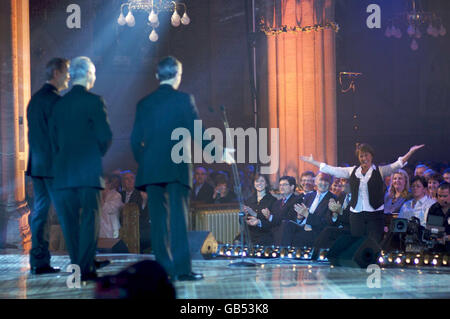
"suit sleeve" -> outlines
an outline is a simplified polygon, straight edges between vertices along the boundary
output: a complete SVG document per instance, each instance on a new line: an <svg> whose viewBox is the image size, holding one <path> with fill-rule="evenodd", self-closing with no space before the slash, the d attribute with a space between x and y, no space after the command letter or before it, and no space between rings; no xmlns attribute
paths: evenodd
<svg viewBox="0 0 450 319"><path fill-rule="evenodd" d="M135 161L136 160L139 164L139 160L143 151L144 147L142 144L143 138L143 128L141 122L141 108L139 103L136 108L136 112L135 117L133 128L131 135L131 146Z"/></svg>
<svg viewBox="0 0 450 319"><path fill-rule="evenodd" d="M103 157L105 155L111 145L112 141L112 133L107 115L106 108L104 100L100 97L100 102L95 106L93 117L95 133L100 151Z"/></svg>

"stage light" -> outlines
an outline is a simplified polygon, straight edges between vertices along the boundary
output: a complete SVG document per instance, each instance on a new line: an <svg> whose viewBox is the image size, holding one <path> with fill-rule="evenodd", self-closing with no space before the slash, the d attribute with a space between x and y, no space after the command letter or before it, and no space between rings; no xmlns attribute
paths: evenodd
<svg viewBox="0 0 450 319"><path fill-rule="evenodd" d="M385 262L384 258L382 257L384 256L380 256L378 259L378 263L380 264L384 264Z"/></svg>

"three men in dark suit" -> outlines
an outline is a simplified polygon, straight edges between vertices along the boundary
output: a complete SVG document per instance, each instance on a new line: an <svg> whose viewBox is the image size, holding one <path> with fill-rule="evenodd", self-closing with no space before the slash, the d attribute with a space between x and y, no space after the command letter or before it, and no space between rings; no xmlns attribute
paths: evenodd
<svg viewBox="0 0 450 319"><path fill-rule="evenodd" d="M160 61L157 67L156 77L161 83L158 89L144 98L137 104L136 115L131 137L131 144L134 156L139 166L136 181L136 188L147 191L149 212L152 225L151 239L153 251L157 260L174 280L197 280L202 279L204 275L192 273L191 257L188 242L186 218L188 213L190 190L192 186L192 163L182 161L177 164L172 157L172 148L178 143L172 139L172 132L178 128L186 128L194 137L194 120L199 118L193 97L177 90L181 82L182 66L178 60L172 57L166 57Z"/></svg>
<svg viewBox="0 0 450 319"><path fill-rule="evenodd" d="M47 81L41 89L32 96L27 109L29 152L28 163L26 174L32 178L34 194L34 203L32 212L30 218L30 222L32 237L32 248L30 252L30 267L33 274L53 273L59 271L59 269L50 267L50 254L48 248L48 242L45 238L44 231L51 203L53 200L52 182L53 178L52 165L52 156L50 139L49 134L49 119L52 113L54 105L60 98L59 92L68 88L69 77L69 60L61 58L54 58L46 65L46 73Z"/></svg>
<svg viewBox="0 0 450 319"><path fill-rule="evenodd" d="M97 278L94 258L97 246L97 240L99 228L100 206L100 191L105 187L102 175L102 159L111 145L112 135L103 98L95 94L89 92L95 82L95 66L88 57L78 57L71 61L70 73L73 83L72 89L55 104L50 127L54 157L53 165L54 171L55 205L57 212L61 216L60 220L66 244L72 263L79 265L81 272L81 280L91 280Z"/></svg>

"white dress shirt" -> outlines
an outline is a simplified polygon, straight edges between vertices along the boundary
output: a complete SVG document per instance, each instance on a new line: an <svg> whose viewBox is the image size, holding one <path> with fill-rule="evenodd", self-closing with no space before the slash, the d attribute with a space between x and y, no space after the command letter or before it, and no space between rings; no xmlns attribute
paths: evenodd
<svg viewBox="0 0 450 319"><path fill-rule="evenodd" d="M376 165L372 165L364 176L360 165L355 172L355 176L360 180L359 187L357 203L355 207L351 207L350 211L354 213L359 213L363 211L370 212L378 211L384 209L384 204L377 208L374 208L370 205L368 189L368 182L372 176L372 172L376 169ZM320 166L320 171L334 176L340 178L344 178L349 179L352 173L356 166L348 167L336 167L321 163ZM383 166L379 166L379 171L384 181L385 176L390 176L394 171L403 167L407 164L407 162L403 163L400 157L398 160L391 164Z"/></svg>
<svg viewBox="0 0 450 319"><path fill-rule="evenodd" d="M426 226L426 219L429 207L431 207L437 201L426 195L416 202L413 208L414 199L408 201L404 203L397 218L404 218L409 220L412 217L416 217L420 219L420 223L422 226Z"/></svg>

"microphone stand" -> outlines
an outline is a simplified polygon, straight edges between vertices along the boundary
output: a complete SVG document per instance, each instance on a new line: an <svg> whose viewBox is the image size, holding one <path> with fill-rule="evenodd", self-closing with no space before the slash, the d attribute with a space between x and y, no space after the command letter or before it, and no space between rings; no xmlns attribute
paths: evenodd
<svg viewBox="0 0 450 319"><path fill-rule="evenodd" d="M232 169L234 180L234 189L238 199L240 210L239 215L239 219L241 231L240 237L241 237L241 262L233 262L228 265L231 267L255 267L256 264L249 262L245 262L244 251L244 231L248 240L247 228L244 219L245 215L244 210L243 198L242 194L239 174L236 162L234 160L231 165L232 165ZM220 108L222 112L223 118L224 126L226 130L227 141L231 141L231 138L227 116L225 107L222 105Z"/></svg>

